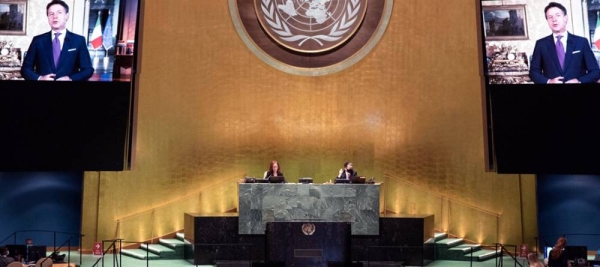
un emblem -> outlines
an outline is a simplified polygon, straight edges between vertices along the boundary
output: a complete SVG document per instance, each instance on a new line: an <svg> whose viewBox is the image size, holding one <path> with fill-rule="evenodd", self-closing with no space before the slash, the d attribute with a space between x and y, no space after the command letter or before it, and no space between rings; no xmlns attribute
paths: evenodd
<svg viewBox="0 0 600 267"><path fill-rule="evenodd" d="M393 5L393 0L229 0L230 11L234 25L243 42L264 62L283 71L294 74L315 76L333 73L351 66L366 56L379 40L385 31L389 22Z"/></svg>
<svg viewBox="0 0 600 267"><path fill-rule="evenodd" d="M301 227L301 229L305 236L306 235L313 235L316 230L316 226L314 224L310 223L304 223Z"/></svg>
<svg viewBox="0 0 600 267"><path fill-rule="evenodd" d="M361 24L366 14L367 0L255 0L255 9L262 28L267 31L271 38L286 48L299 52L308 53L317 53L327 51L335 48L352 37Z"/></svg>

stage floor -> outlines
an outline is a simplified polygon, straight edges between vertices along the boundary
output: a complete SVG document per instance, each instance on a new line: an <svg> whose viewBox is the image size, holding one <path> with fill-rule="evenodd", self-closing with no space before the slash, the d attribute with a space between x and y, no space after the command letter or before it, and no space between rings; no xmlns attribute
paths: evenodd
<svg viewBox="0 0 600 267"><path fill-rule="evenodd" d="M186 267L195 266L184 260L150 260L148 267ZM426 266L435 267L461 267L470 266L470 262L452 261L436 261ZM122 256L122 265L117 265L124 267L146 267L146 261L136 259L126 256ZM97 259L87 253L82 256L82 267L88 267L93 265ZM473 262L473 267L496 267L496 260L492 259L485 262ZM110 267L117 266L112 263L112 257L106 257L104 263L104 267ZM514 266L514 263L510 257L504 257L503 260L505 266ZM72 261L76 261L77 265L79 262L79 255L76 253L72 253L71 256ZM519 261L523 266L527 266L527 262L523 259ZM197 265L203 267L212 265ZM100 263L99 266L103 266Z"/></svg>

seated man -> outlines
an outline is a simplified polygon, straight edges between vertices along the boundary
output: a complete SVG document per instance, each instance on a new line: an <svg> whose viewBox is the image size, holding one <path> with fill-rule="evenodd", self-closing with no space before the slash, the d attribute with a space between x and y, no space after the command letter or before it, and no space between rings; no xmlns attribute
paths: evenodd
<svg viewBox="0 0 600 267"><path fill-rule="evenodd" d="M14 260L12 257L8 257L9 253L9 250L5 247L0 247L0 267L4 267L9 266L7 265L15 261Z"/></svg>
<svg viewBox="0 0 600 267"><path fill-rule="evenodd" d="M46 253L39 250L40 247L36 246L34 246L33 241L30 237L25 240L26 246L26 255L24 255L25 261L28 262L36 262L41 258L47 256L45 255L41 255Z"/></svg>

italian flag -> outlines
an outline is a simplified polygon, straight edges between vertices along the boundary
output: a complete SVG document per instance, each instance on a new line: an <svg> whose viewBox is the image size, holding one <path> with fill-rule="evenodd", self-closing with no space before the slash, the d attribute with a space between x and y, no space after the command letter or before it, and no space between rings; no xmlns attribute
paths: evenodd
<svg viewBox="0 0 600 267"><path fill-rule="evenodd" d="M102 35L100 19L100 16L98 16L97 21L92 33L90 40L91 46L92 44L93 49L97 49L101 47L103 42Z"/></svg>
<svg viewBox="0 0 600 267"><path fill-rule="evenodd" d="M598 49L600 50L600 12L597 12L597 24L594 33L594 38L593 42Z"/></svg>

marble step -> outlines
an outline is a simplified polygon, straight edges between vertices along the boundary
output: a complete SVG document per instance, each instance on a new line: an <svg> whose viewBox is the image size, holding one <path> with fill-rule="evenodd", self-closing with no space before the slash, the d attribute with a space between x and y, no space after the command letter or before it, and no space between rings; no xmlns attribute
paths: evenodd
<svg viewBox="0 0 600 267"><path fill-rule="evenodd" d="M433 244L439 241L439 240L443 240L443 239L447 238L447 234L445 233L434 233L434 237L432 238L430 238L423 243L428 244Z"/></svg>
<svg viewBox="0 0 600 267"><path fill-rule="evenodd" d="M181 241L185 241L185 240L184 236L185 237L183 232L178 232L177 234L176 232L176 237L174 238L181 240Z"/></svg>
<svg viewBox="0 0 600 267"><path fill-rule="evenodd" d="M150 259L148 260L153 260L160 259L160 256L146 250L140 249L122 249L121 252L124 256L125 255L138 259L143 260Z"/></svg>
<svg viewBox="0 0 600 267"><path fill-rule="evenodd" d="M438 255L441 259L448 260L463 261L465 260L465 256L471 255L471 252L475 253L476 252L481 249L481 245L477 244L463 244L449 248L447 248L438 251Z"/></svg>
<svg viewBox="0 0 600 267"><path fill-rule="evenodd" d="M445 238L447 239L438 240L436 243L436 245L440 248L449 248L454 247L460 245L464 243L464 240L461 238Z"/></svg>
<svg viewBox="0 0 600 267"><path fill-rule="evenodd" d="M140 247L140 249L145 250L147 250L162 257L166 255L167 254L173 254L175 253L174 249L170 248L160 244L148 244L150 245L145 244L141 244Z"/></svg>
<svg viewBox="0 0 600 267"><path fill-rule="evenodd" d="M439 232L441 233L434 233L434 240L437 241L445 239L448 237L447 233Z"/></svg>
<svg viewBox="0 0 600 267"><path fill-rule="evenodd" d="M176 239L161 239L163 238L159 239L159 244L164 245L162 246L168 247L175 250L179 247L183 247L184 246L184 242L182 240Z"/></svg>
<svg viewBox="0 0 600 267"><path fill-rule="evenodd" d="M483 261L494 258L500 255L501 255L501 251L489 250L483 249L478 251L477 251L472 254L466 254L465 256L465 260L470 260L472 256L474 258L472 259L479 261Z"/></svg>
<svg viewBox="0 0 600 267"><path fill-rule="evenodd" d="M481 249L481 245L479 244L463 244L456 246L449 249L451 251L458 251L464 254L470 254L472 250L473 252L477 251Z"/></svg>

